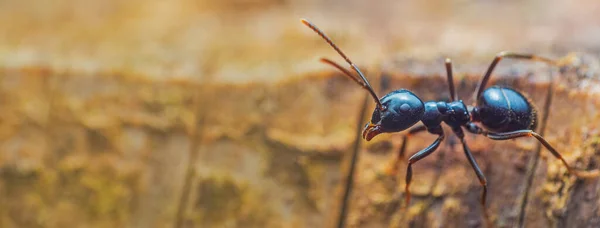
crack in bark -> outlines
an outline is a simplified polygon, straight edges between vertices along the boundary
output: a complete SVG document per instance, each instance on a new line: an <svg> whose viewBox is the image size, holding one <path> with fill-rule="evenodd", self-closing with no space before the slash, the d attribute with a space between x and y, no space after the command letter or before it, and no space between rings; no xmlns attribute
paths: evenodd
<svg viewBox="0 0 600 228"><path fill-rule="evenodd" d="M203 129L204 124L207 113L200 107L205 107L205 103L209 103L203 97L201 92L197 92L195 98L197 99L195 103L197 122L194 122L194 126L189 134L190 142L191 143L188 154L189 157L186 166L186 172L182 189L182 192L177 207L175 223L174 227L179 228L183 227L185 219L185 214L187 203L191 195L191 190L195 172L194 163L196 160L198 154L198 150L200 146L200 141L202 138Z"/></svg>
<svg viewBox="0 0 600 228"><path fill-rule="evenodd" d="M529 199L529 193L531 189L533 182L535 172L536 173L542 146L540 142L536 142L535 152L533 158L529 162L527 168L526 176L525 185L519 205L519 210L518 227L523 228L525 225L526 209ZM552 76L549 84L546 98L544 103L542 119L540 125L540 130L538 133L543 137L546 129L548 117L553 95L553 80Z"/></svg>
<svg viewBox="0 0 600 228"><path fill-rule="evenodd" d="M361 107L359 117L357 120L356 135L352 150L351 158L348 173L346 177L346 183L343 194L337 226L339 228L345 227L349 201L353 186L355 169L359 158L359 152L362 139L362 121L366 118L367 112L368 102L370 98L369 96L365 96Z"/></svg>
<svg viewBox="0 0 600 228"><path fill-rule="evenodd" d="M185 219L185 214L187 203L191 195L191 190L195 172L194 161L195 163L201 143L202 135L204 133L205 119L208 115L209 111L205 111L204 107L210 107L214 101L205 98L208 92L204 92L208 89L201 89L201 88L196 91L193 102L195 121L193 121L193 126L188 133L188 136L190 140L190 146L188 154L188 162L186 165L186 173L184 178L184 182L182 187L180 199L177 205L177 210L175 216L174 228L179 228L183 227ZM199 86L209 88L210 87L210 83L214 78L214 73L216 70L215 66L217 65L215 61L219 61L216 54L214 59L209 60L203 64L204 69L202 79L204 83Z"/></svg>

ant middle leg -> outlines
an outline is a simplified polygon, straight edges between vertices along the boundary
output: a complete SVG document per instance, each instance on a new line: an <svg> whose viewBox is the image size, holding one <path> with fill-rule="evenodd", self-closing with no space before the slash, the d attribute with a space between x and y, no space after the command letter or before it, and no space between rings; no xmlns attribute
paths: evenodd
<svg viewBox="0 0 600 228"><path fill-rule="evenodd" d="M558 65L557 61L552 60L547 58L535 55L509 52L500 52L494 59L487 70L486 74L484 76L477 86L476 92L474 95L474 102L478 99L485 88L488 81L492 73L496 66L501 60L505 58L518 59L524 59L529 60L546 63L550 65L554 66Z"/></svg>
<svg viewBox="0 0 600 228"><path fill-rule="evenodd" d="M489 216L487 212L486 202L487 192L487 180L484 174L477 163L468 146L464 138L464 133L460 127L453 130L460 140L463 147L464 152L469 162L476 174L482 188L482 192L480 201L485 218L489 225Z"/></svg>
<svg viewBox="0 0 600 228"><path fill-rule="evenodd" d="M429 155L435 151L439 146L445 137L441 128L440 126L439 132L439 136L431 145L424 149L418 152L409 158L408 163L406 175L405 196L406 206L407 208L410 203L411 196L409 188L412 180L412 164L413 164Z"/></svg>

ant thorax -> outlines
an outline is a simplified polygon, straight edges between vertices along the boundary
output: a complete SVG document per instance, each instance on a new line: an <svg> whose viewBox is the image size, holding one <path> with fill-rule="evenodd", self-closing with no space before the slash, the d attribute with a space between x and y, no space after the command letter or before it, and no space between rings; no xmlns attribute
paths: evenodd
<svg viewBox="0 0 600 228"><path fill-rule="evenodd" d="M441 123L444 122L453 128L458 128L468 123L470 119L470 115L468 111L467 107L462 100L457 101L449 102L435 101L431 101L425 102L425 112L422 121L427 128L436 128L440 127Z"/></svg>

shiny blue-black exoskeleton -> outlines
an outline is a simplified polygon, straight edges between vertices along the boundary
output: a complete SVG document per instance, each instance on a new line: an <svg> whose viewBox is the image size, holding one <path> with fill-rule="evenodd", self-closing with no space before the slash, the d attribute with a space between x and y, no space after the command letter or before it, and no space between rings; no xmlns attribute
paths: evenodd
<svg viewBox="0 0 600 228"><path fill-rule="evenodd" d="M600 170L586 171L573 169L557 151L541 136L535 132L538 123L538 119L535 107L525 95L514 89L507 87L494 86L486 88L487 83L495 67L503 58L524 59L542 62L552 65L557 66L558 62L549 59L534 55L505 52L501 52L495 57L477 88L474 96L476 104L469 106L465 105L462 100L457 100L453 80L451 59L446 59L445 64L450 94L450 102L436 101L423 102L420 98L409 90L403 89L393 91L379 99L363 74L359 69L324 33L313 24L304 19L300 20L317 33L338 52L358 75L352 74L349 70L326 58L321 58L321 61L335 67L370 93L377 105L372 114L371 121L365 126L362 137L368 141L382 133L390 133L403 131L408 129L398 155L391 168L391 174L395 175L400 160L403 156L405 150L408 137L418 132L426 131L439 137L426 148L412 155L408 160L405 190L406 206L410 201L410 193L409 189L412 177L412 165L435 151L445 138L441 123L448 125L460 140L465 154L470 164L474 170L483 188L481 202L484 212L487 190L487 181L465 141L463 129L471 133L482 135L494 140L505 140L523 137L534 137L557 158L564 164L570 173L583 178L596 177L600 175ZM423 124L414 127L419 121ZM483 127L474 124L479 122Z"/></svg>

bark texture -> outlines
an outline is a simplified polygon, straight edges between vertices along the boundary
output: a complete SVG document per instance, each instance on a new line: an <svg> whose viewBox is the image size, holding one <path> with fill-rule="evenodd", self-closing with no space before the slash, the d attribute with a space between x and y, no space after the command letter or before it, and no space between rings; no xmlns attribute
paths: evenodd
<svg viewBox="0 0 600 228"><path fill-rule="evenodd" d="M396 155L403 133L382 135L367 144L356 134L374 107L367 94L347 78L317 62L319 56L335 57L335 52L296 19L306 16L328 33L364 70L379 95L401 88L411 89L425 101L446 99L448 95L442 57L453 57L458 95L469 104L477 82L496 52L507 49L559 57L570 51L588 52L561 70L551 69L557 77L545 137L575 168L600 168L600 84L598 80L598 3L594 1L563 2L481 3L466 6L461 2L386 1L376 5L361 1L335 2L307 1L81 1L55 1L51 4L27 1L0 1L0 60L0 227L336 227L352 152L359 152L345 220L348 227L484 227L479 199L481 188L456 139L445 129L448 136L437 152L413 166L412 205L403 209L405 162L396 178L380 175ZM525 227L600 227L600 179L581 180L567 174L561 163L542 148L537 170L527 169L538 145L532 138L497 142L468 134L467 141L488 180L488 210L496 227L517 227L521 216ZM511 86L526 92L537 105L541 117L548 90L548 67L508 60L501 63L491 83ZM425 133L411 138L407 152L411 154L429 145L436 138ZM528 190L526 173L533 172L534 179ZM524 212L521 208L525 191L530 193Z"/></svg>

